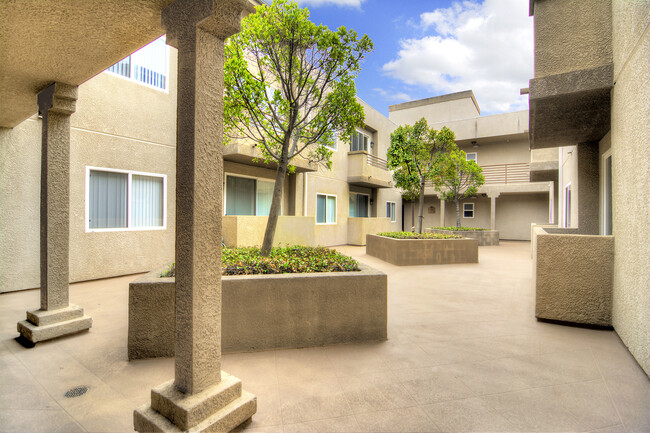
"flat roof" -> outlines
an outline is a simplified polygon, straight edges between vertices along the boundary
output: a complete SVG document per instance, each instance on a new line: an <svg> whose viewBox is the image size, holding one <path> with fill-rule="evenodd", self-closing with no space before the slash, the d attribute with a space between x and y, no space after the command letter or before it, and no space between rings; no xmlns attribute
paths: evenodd
<svg viewBox="0 0 650 433"><path fill-rule="evenodd" d="M459 92L433 97L392 105L389 106L389 112L391 112L422 106L436 104L449 101L470 98L474 104L479 114L480 114L480 109L474 95L472 90L468 90Z"/></svg>

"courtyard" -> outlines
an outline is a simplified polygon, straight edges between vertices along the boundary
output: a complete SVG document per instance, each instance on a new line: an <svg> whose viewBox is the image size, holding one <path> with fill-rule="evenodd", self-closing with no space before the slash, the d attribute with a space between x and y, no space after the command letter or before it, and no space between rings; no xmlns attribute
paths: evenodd
<svg viewBox="0 0 650 433"><path fill-rule="evenodd" d="M530 242L502 242L500 246L480 248L480 264L395 267L365 254L365 247L342 246L336 249L388 274L388 342L223 355L222 370L241 378L244 387L258 397L258 411L242 431L259 432L381 432L637 432L650 432L650 381L613 331L588 329L537 322L534 317L534 295L531 272ZM133 430L133 409L149 401L151 389L175 376L172 357L127 362L128 284L136 275L72 284L70 288L71 303L82 305L94 321L91 331L38 344L29 350L16 343L16 322L24 318L25 311L39 304L39 290L0 294L1 365L0 370L0 432L125 432ZM85 386L88 390L80 396L66 398L66 392Z"/></svg>

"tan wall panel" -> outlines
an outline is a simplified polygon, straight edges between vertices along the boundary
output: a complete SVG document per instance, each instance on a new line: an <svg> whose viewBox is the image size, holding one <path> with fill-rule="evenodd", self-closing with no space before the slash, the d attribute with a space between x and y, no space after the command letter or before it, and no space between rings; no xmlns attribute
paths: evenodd
<svg viewBox="0 0 650 433"><path fill-rule="evenodd" d="M616 61L615 68L621 71L617 77L613 93L611 142L613 171L613 228L615 240L613 323L618 334L648 375L650 372L650 346L648 334L650 327L650 250L646 244L650 236L650 155L647 150L650 139L650 129L647 124L650 117L650 66L650 34L646 29L644 34L638 25L627 27L629 17L644 17L647 24L649 6L647 2L615 2L614 34L618 34L615 40L614 52ZM633 50L631 41L638 41Z"/></svg>

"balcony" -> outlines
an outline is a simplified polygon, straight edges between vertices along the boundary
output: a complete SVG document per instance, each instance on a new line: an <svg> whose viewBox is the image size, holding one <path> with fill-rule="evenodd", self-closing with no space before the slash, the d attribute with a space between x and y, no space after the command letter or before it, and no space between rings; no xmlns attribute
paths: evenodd
<svg viewBox="0 0 650 433"><path fill-rule="evenodd" d="M485 179L485 185L498 184L527 183L530 181L530 163L513 163L511 164L499 164L482 166L483 172Z"/></svg>
<svg viewBox="0 0 650 433"><path fill-rule="evenodd" d="M263 155L259 148L242 140L234 140L223 148L223 156L224 160L238 163L276 170L278 165L274 162L265 163ZM312 172L317 170L316 166L298 155L289 163L296 168L295 173Z"/></svg>
<svg viewBox="0 0 650 433"><path fill-rule="evenodd" d="M392 187L392 173L387 167L387 161L371 154L365 151L353 151L348 153L348 184L370 188L388 188Z"/></svg>

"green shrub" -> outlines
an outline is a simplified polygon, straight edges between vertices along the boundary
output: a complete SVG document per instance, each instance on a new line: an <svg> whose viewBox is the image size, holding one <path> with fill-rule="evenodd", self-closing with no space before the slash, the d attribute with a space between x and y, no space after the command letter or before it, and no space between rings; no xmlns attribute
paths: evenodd
<svg viewBox="0 0 650 433"><path fill-rule="evenodd" d="M381 233L377 233L377 235L397 239L458 239L463 238L459 235L447 234L442 234L424 233L420 234L412 232L383 232Z"/></svg>
<svg viewBox="0 0 650 433"><path fill-rule="evenodd" d="M484 231L489 229L471 227L467 227L461 226L463 227L434 227L430 229L434 229L439 230L458 231Z"/></svg>
<svg viewBox="0 0 650 433"><path fill-rule="evenodd" d="M240 247L236 248L222 247L222 275L278 274L285 273L339 272L354 271L359 271L358 263L353 259L334 250L323 247L288 246L286 247L274 247L268 257L261 257L259 247ZM161 275L161 277L174 277L176 268L172 265L169 270Z"/></svg>

